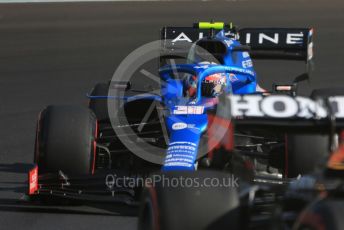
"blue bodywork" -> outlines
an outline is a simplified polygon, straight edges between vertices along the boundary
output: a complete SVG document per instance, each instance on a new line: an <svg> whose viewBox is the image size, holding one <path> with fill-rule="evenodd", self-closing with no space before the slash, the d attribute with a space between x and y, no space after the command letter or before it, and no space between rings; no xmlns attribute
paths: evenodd
<svg viewBox="0 0 344 230"><path fill-rule="evenodd" d="M257 84L256 79L256 74L253 68L251 59L248 52L233 50L241 45L238 40L228 38L224 35L224 31L220 31L213 39L221 42L226 46L227 51L223 58L223 65L211 64L201 64L197 63L177 65L168 65L160 68L159 73L162 81L161 88L161 96L151 95L147 95L146 99L157 100L163 104L169 112L165 118L165 122L169 135L169 142L165 161L162 170L166 171L175 170L195 170L195 161L197 157L199 142L203 133L206 131L208 123L207 110L213 109L217 102L217 98L209 98L201 96L201 83L204 78L213 74L220 73L224 73L227 77L227 87L225 93L244 94L255 93ZM195 97L191 98L184 97L183 92L184 85L183 80L175 77L175 73L179 73L190 74L197 77L197 92ZM133 100L133 98L120 98L127 101Z"/></svg>
<svg viewBox="0 0 344 230"><path fill-rule="evenodd" d="M225 36L223 30L217 34L215 39L221 41L227 47L227 51L223 59L223 65L209 64L190 64L169 66L165 66L160 69L160 77L167 84L162 84L161 89L163 97L163 102L170 111L170 115L166 117L166 123L170 136L169 144L163 168L164 171L177 170L195 170L194 164L197 156L199 142L202 135L206 130L208 125L207 110L213 109L216 104L217 100L213 98L202 97L201 92L201 84L203 79L210 75L218 73L226 73L227 79L227 86L226 93L243 94L255 93L257 84L256 79L256 74L253 68L251 58L247 52L231 51L236 47L241 45L238 40L231 39ZM173 73L177 71L197 76L198 81L197 94L196 98L183 98L183 81L178 79L173 79Z"/></svg>

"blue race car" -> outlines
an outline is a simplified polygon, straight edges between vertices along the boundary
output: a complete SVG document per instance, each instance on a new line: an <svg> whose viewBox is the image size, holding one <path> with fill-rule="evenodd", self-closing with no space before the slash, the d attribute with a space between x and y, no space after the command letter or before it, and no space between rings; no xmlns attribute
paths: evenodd
<svg viewBox="0 0 344 230"><path fill-rule="evenodd" d="M286 147L285 136L275 136L263 130L235 131L237 144L233 147L241 154L224 155L215 142L213 137L225 135L225 131L213 126L214 117L208 114L218 110L218 102L227 95L258 94L281 94L296 95L296 83L307 78L307 74L300 75L291 85L275 85L271 91L263 90L257 83L257 75L253 67L252 58L292 59L305 61L309 66L313 57L312 29L284 28L249 28L239 30L231 24L202 22L190 27L164 27L161 32L162 37L159 76L162 81L158 94L147 91L138 95L130 82L118 82L100 83L95 86L89 96L89 108L74 106L49 106L40 113L37 125L34 160L36 167L29 173L29 194L33 197L47 195L75 199L96 199L97 195L108 195L109 201L136 203L145 183L137 184L139 179L146 178L154 172L173 173L202 171L207 169L226 170L238 172L251 179L260 174L268 174L274 176L293 177L307 170L311 170L314 165L302 166L293 157L301 155L297 149L289 151L290 161L286 162ZM240 105L255 114L249 102ZM126 186L133 176L136 178L134 185ZM171 59L178 60L178 64L168 64ZM232 145L234 141L229 141L228 146Z"/></svg>

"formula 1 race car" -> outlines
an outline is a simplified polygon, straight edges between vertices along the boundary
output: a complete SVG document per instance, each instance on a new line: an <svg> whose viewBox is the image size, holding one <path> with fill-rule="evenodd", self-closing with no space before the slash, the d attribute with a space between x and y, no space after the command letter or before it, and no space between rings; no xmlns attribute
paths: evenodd
<svg viewBox="0 0 344 230"><path fill-rule="evenodd" d="M240 175L250 181L290 178L313 171L321 160L328 155L328 146L336 138L332 134L330 139L320 134L304 135L285 132L276 135L264 129L235 129L235 143L233 147L239 154L233 154L239 161L232 161L224 149L217 149L218 143L211 137L226 136L226 132L214 128L214 116L208 115L219 110L219 99L230 95L263 94L278 94L295 96L297 83L307 78L307 73L298 76L291 85L275 85L271 91L261 90L258 85L251 58L268 58L302 60L309 64L313 57L312 29L292 29L274 28L254 29L250 28L238 30L233 26L222 23L199 23L193 27L166 27L162 29L162 44L159 74L162 82L159 95L148 92L138 95L130 82L113 82L96 84L89 96L90 100L89 108L78 106L49 106L40 113L37 125L34 160L36 166L29 174L29 196L34 197L59 197L72 199L123 202L127 204L136 204L143 193L142 220L152 220L157 211L148 207L160 204L149 198L154 197L154 189L145 182L139 185L125 186L131 179L150 178L150 174L158 175L183 174L187 170L192 177L194 171L200 172L206 179L210 174L217 178L228 177L218 171L228 171ZM257 115L261 114L257 106L257 98L252 97L246 104L236 104L240 107L220 106L220 110L248 110L243 115L238 112L235 116ZM207 218L199 217L199 227L191 229L202 229L209 218L213 218L229 207L219 210L212 199L208 199L207 208L212 214ZM271 103L265 103L267 109L264 113L282 115L295 113L295 107L282 107L269 111ZM324 89L313 92L312 99L341 94L342 90ZM170 59L185 57L185 52L187 57L183 64L166 65ZM185 229L172 224L178 221L172 219L163 229ZM229 192L225 188L221 190L211 190L211 197L223 197L216 194ZM140 221L141 225L143 229L151 229L152 222ZM228 195L228 205L232 207L238 199ZM299 99L298 104L307 107L307 100ZM201 208L195 198L191 206ZM191 48L185 49L185 44L191 44ZM227 147L233 145L234 141L230 141ZM215 170L212 175L206 170ZM113 180L109 185L109 174ZM161 198L163 203L169 199ZM305 114L312 114L302 109ZM169 207L168 203L162 207Z"/></svg>
<svg viewBox="0 0 344 230"><path fill-rule="evenodd" d="M226 132L219 137L213 134L212 142L217 142L212 154L220 153L224 164L223 171L199 171L187 172L183 171L163 172L164 179L148 185L144 193L140 211L139 224L140 229L272 229L343 229L343 221L339 213L343 208L343 177L344 161L343 140L344 96L335 96L317 101L303 97L292 97L284 95L273 95L264 97L260 95L233 95L222 98L217 111L209 114L213 119L213 130L209 132ZM334 151L319 164L319 168L312 173L293 180L257 177L253 179L245 176L254 170L252 159L244 157L247 151L237 148L236 129L241 130L256 130L263 129L265 133L286 134L323 134L330 140L329 153L331 147ZM225 183L230 178L233 182L233 173L238 177L239 183ZM179 178L179 184L174 186L167 183ZM340 134L340 143L331 137L335 134ZM248 109L241 106L247 103L251 103L252 108ZM283 104L283 109L277 109L272 105ZM189 186L186 179L190 179ZM254 154L253 149L249 154Z"/></svg>
<svg viewBox="0 0 344 230"><path fill-rule="evenodd" d="M161 96L147 93L144 97L137 97L133 100L123 96L134 92L129 83L121 82L100 83L96 85L91 93L90 108L96 114L102 136L116 136L120 133L128 139L120 138L122 143L127 142L120 151L116 140L106 141L106 145L110 145L109 150L123 153L130 149L133 142L138 146L137 142L129 137L129 132L134 138L138 136L152 140L151 145L158 145L163 151L156 155L161 156L153 162L159 165L163 164L166 149L174 142L185 141L186 135L196 147L189 160L186 168L193 169L196 159L206 162L199 154L200 145L209 148L203 143L207 138L206 129L208 121L207 116L202 117L207 111L216 108L217 98L221 93L230 94L279 93L291 95L296 95L297 82L307 79L307 72L298 76L292 84L284 85L275 84L270 92L262 89L257 83L257 75L254 70L251 57L257 59L288 59L304 61L307 66L311 65L313 57L313 29L300 29L264 28L256 29L248 28L239 30L231 24L227 25L223 23L200 23L190 27L164 27L161 32L162 44L159 75L163 82L160 90ZM284 145L286 137L274 146L270 145L271 154L257 154L268 160L265 165L271 166L286 177L295 177L301 174L312 171L318 159L326 153L327 139L322 137L290 136L288 140L288 146L295 146L286 153ZM110 98L121 98L128 101L124 104L121 116L126 118L125 121L110 122L111 118L107 100ZM185 133L178 135L171 135L175 130L173 124L194 124L202 130L198 133ZM313 150L314 161L307 165L299 164L309 157L302 152L306 143L318 143ZM145 122L143 130L143 121L147 112L156 101L159 105L153 111L149 122ZM102 132L104 126L109 127L110 123L114 127L120 127L114 135ZM243 145L251 145L253 135L242 134ZM124 131L123 123L128 124L133 132ZM169 116L160 112L165 109L170 110ZM169 165L177 166L182 162L169 162ZM151 146L140 145L140 151ZM311 97L316 97L322 95L316 92ZM184 64L170 64L178 61ZM177 121L175 115L189 115L187 116L178 116ZM130 162L125 158L123 164ZM108 165L107 159L104 164ZM165 165L164 169L170 166Z"/></svg>

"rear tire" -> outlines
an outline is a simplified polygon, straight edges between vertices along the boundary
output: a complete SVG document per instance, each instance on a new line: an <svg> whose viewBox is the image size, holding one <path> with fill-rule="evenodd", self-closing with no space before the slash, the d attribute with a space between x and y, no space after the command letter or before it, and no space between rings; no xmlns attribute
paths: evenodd
<svg viewBox="0 0 344 230"><path fill-rule="evenodd" d="M181 178L197 181L201 184L205 182L208 178L215 178L221 181L225 178L231 178L231 175L214 171L199 171L197 172L170 172L156 175L152 178L159 176L164 180L145 188L143 192L139 215L139 230L176 230L199 229L214 229L218 230L225 229L240 229L239 224L240 223L239 198L236 189L232 187L210 187L194 186L190 187L178 185L179 186L167 186L167 182L172 184L172 181Z"/></svg>
<svg viewBox="0 0 344 230"><path fill-rule="evenodd" d="M38 122L36 137L35 161L38 165L40 172L45 173L54 173L60 170L69 175L82 175L94 173L95 161L95 157L97 122L94 113L86 108L79 106L49 106L44 110L42 111Z"/></svg>
<svg viewBox="0 0 344 230"><path fill-rule="evenodd" d="M305 174L313 172L322 161L328 156L329 152L329 137L326 135L288 135L287 140L285 172L289 178L296 177L300 174ZM312 99L327 98L333 96L344 96L344 88L320 88L312 91L311 96Z"/></svg>
<svg viewBox="0 0 344 230"><path fill-rule="evenodd" d="M285 172L286 176L290 178L294 178L298 176L313 172L325 158L329 153L329 140L328 136L324 135L293 134L286 137L286 157Z"/></svg>

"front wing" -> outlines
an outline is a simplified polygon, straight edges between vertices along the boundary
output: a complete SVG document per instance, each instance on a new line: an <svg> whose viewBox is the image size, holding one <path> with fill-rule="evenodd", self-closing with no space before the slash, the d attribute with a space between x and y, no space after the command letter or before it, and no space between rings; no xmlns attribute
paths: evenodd
<svg viewBox="0 0 344 230"><path fill-rule="evenodd" d="M57 173L39 174L39 169L36 164L29 172L28 185L28 191L27 195L33 200L38 200L43 197L50 199L64 199L74 201L86 202L89 201L94 202L117 203L136 206L137 202L135 198L137 188L132 188L125 186L125 182L119 183L115 183L114 179L120 176L119 172L109 171L103 172L92 175L79 176L71 178L61 171ZM107 178L111 175L110 184Z"/></svg>

